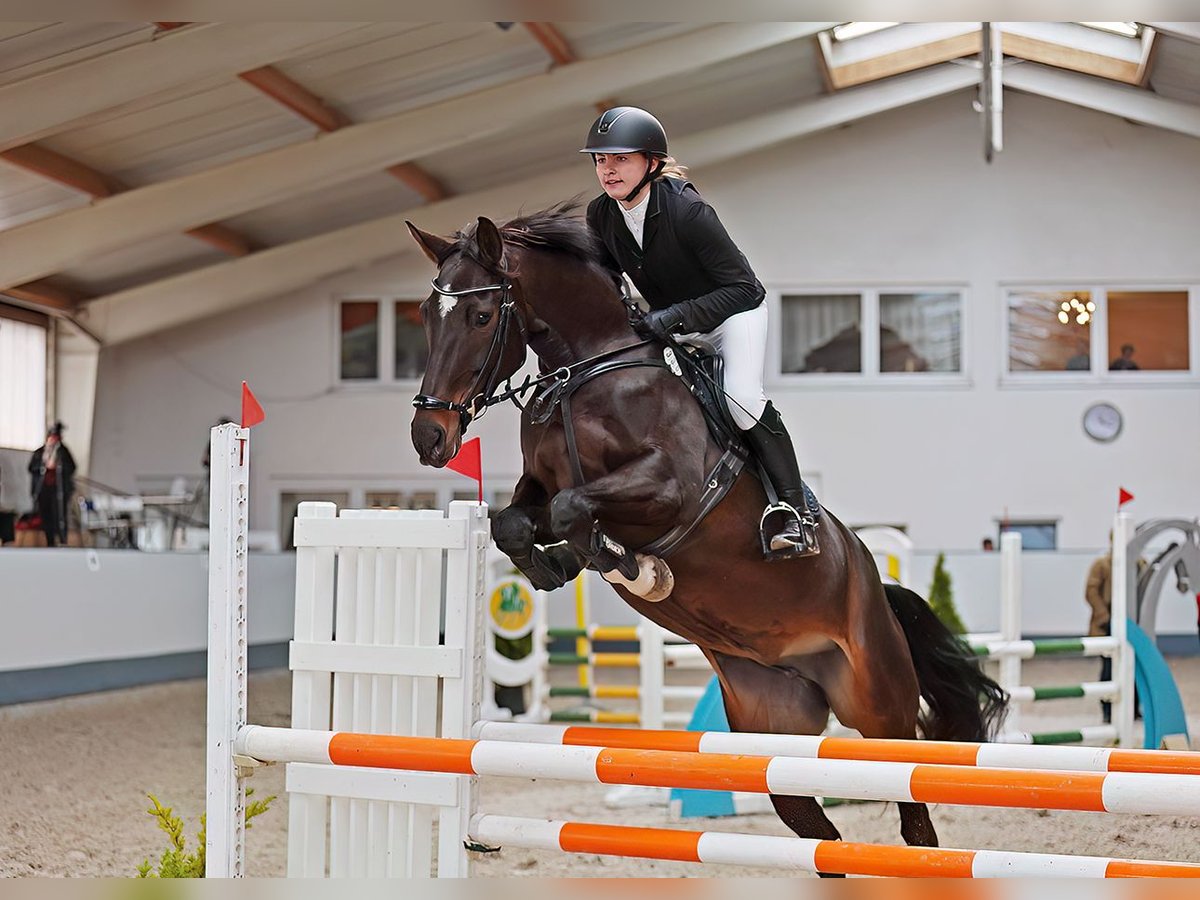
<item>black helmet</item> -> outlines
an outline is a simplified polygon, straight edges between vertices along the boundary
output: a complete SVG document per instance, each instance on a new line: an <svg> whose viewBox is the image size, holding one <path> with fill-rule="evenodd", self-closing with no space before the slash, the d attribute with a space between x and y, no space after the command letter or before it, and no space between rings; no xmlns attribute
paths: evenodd
<svg viewBox="0 0 1200 900"><path fill-rule="evenodd" d="M622 106L607 110L596 120L589 131L585 147L579 151L585 153L604 153L643 152L659 158L668 157L667 138L663 126L653 115L637 107Z"/></svg>

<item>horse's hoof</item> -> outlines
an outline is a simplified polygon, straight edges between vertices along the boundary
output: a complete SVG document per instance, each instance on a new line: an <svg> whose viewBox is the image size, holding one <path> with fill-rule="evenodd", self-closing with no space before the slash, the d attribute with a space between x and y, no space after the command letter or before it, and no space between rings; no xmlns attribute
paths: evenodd
<svg viewBox="0 0 1200 900"><path fill-rule="evenodd" d="M674 576L666 562L656 557L643 554L636 554L639 570L638 578L631 580L626 578L616 569L602 574L603 578L611 583L622 586L642 599L651 602L660 602L670 596L674 587Z"/></svg>

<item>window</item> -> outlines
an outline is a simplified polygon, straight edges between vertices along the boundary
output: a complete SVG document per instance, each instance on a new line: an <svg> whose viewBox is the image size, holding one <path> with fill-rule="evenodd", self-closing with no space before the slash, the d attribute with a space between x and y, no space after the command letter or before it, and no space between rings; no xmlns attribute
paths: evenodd
<svg viewBox="0 0 1200 900"><path fill-rule="evenodd" d="M1057 521L1031 520L1029 521L1011 521L1001 524L999 533L1012 532L1020 533L1022 540L1022 550L1057 550Z"/></svg>
<svg viewBox="0 0 1200 900"><path fill-rule="evenodd" d="M962 338L963 294L957 290L884 290L835 293L786 294L781 297L781 342L780 367L782 374L844 374L901 378L934 374L957 375L963 371Z"/></svg>
<svg viewBox="0 0 1200 900"><path fill-rule="evenodd" d="M862 297L858 294L815 294L784 297L782 323L782 372L787 373L857 373L862 371L861 309Z"/></svg>
<svg viewBox="0 0 1200 900"><path fill-rule="evenodd" d="M1108 291L1107 299L1108 370L1124 372L1138 370L1167 371L1186 371L1190 369L1189 352L1188 295L1187 291Z"/></svg>
<svg viewBox="0 0 1200 900"><path fill-rule="evenodd" d="M341 344L340 361L340 377L344 380L374 380L379 378L379 304L375 301L344 301L340 307Z"/></svg>
<svg viewBox="0 0 1200 900"><path fill-rule="evenodd" d="M46 324L35 315L24 316L20 310L13 310L11 318L7 312L0 312L0 447L29 450L39 447L44 439L47 415L46 404Z"/></svg>
<svg viewBox="0 0 1200 900"><path fill-rule="evenodd" d="M1123 380L1137 372L1190 373L1194 364L1191 344L1193 325L1189 317L1190 296L1185 289L1111 289L1081 286L1070 290L1011 289L1007 293L1008 372L1015 375L1052 372L1070 373L1090 379Z"/></svg>
<svg viewBox="0 0 1200 900"><path fill-rule="evenodd" d="M1009 355L1009 371L1014 372L1091 370L1091 327L1096 307L1089 290L1030 292L1010 291L1008 299Z"/></svg>
<svg viewBox="0 0 1200 900"><path fill-rule="evenodd" d="M394 376L395 380L419 379L423 376L428 356L428 349L420 314L420 301L401 300L394 303L395 332L394 347Z"/></svg>
<svg viewBox="0 0 1200 900"><path fill-rule="evenodd" d="M348 299L338 303L339 346L338 351L338 377L344 383L378 383L419 380L423 375L427 360L427 346L420 314L420 301L407 299L370 300Z"/></svg>
<svg viewBox="0 0 1200 900"><path fill-rule="evenodd" d="M957 293L897 293L879 295L880 336L880 372L945 372L956 373L961 370L960 342L961 338L961 299Z"/></svg>

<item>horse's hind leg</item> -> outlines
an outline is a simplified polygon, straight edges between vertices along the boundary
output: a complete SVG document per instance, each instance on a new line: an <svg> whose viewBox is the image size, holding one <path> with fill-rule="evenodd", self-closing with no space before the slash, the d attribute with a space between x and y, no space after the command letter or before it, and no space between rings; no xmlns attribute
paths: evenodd
<svg viewBox="0 0 1200 900"><path fill-rule="evenodd" d="M826 726L829 710L823 691L814 683L787 670L764 666L751 660L714 653L710 655L721 685L731 731L791 734L819 734ZM783 823L800 837L840 841L840 834L814 797L771 795L771 802Z"/></svg>
<svg viewBox="0 0 1200 900"><path fill-rule="evenodd" d="M919 695L915 674L901 665L909 660L908 649L896 625L893 633L882 632L871 637L872 652L858 652L852 657L840 657L836 668L824 674L820 683L828 685L828 702L842 724L858 730L865 738L916 739ZM926 805L922 803L898 802L901 821L901 836L908 845L938 846L938 838ZM892 628L892 621L883 620L867 627Z"/></svg>

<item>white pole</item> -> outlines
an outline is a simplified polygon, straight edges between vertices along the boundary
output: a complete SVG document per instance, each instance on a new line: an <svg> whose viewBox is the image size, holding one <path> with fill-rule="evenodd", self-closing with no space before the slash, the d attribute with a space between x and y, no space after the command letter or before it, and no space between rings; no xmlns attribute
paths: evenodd
<svg viewBox="0 0 1200 900"><path fill-rule="evenodd" d="M245 836L244 832L245 790L234 760L233 745L239 729L247 723L247 561L249 430L228 423L211 429L210 450L209 597L206 791L206 877L244 877Z"/></svg>
<svg viewBox="0 0 1200 900"><path fill-rule="evenodd" d="M664 725L664 676L665 664L663 648L664 638L661 628L655 623L643 618L638 629L639 643L639 685L640 727L644 729L662 729Z"/></svg>
<svg viewBox="0 0 1200 900"><path fill-rule="evenodd" d="M1132 748L1134 744L1134 675L1135 661L1132 649L1128 642L1129 588L1130 565L1128 547L1133 534L1131 519L1127 513L1118 512L1114 520L1112 534L1111 611L1111 633L1118 643L1113 653L1113 676L1119 688L1113 703L1113 723L1116 727L1119 744L1122 748Z"/></svg>
<svg viewBox="0 0 1200 900"><path fill-rule="evenodd" d="M1000 535L1001 551L1001 576L1000 580L1001 600L1001 637L1004 642L1015 642L1021 640L1022 604L1022 567L1021 563L1022 539L1020 532L1006 531ZM1011 693L1021 685L1021 657L1015 654L1007 654L1001 657L999 664L999 683L1004 690ZM1018 708L1016 703L1011 703L1005 723L1005 730L1017 729Z"/></svg>
<svg viewBox="0 0 1200 900"><path fill-rule="evenodd" d="M454 500L450 505L449 519L465 521L467 542L464 551L447 551L444 623L446 648L459 648L463 654L463 670L460 677L443 679L441 738L468 739L474 724L478 721L482 703L485 640L484 629L486 594L487 549L490 535L486 504ZM469 877L470 863L464 844L468 837L470 819L476 810L476 778L463 778L457 807L440 809L437 877Z"/></svg>

